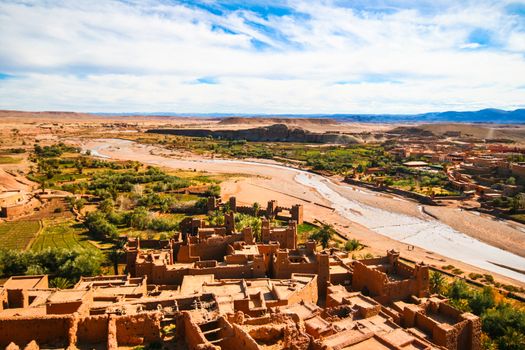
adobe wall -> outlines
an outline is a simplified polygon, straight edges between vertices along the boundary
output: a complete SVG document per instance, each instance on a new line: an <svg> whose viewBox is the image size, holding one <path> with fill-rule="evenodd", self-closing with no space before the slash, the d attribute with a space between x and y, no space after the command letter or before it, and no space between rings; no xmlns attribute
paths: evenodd
<svg viewBox="0 0 525 350"><path fill-rule="evenodd" d="M30 317L9 317L0 319L0 346L6 347L11 341L22 347L34 339L40 345L64 346L65 348L69 343L69 332L72 322L73 317L69 315L67 316L48 316Z"/></svg>
<svg viewBox="0 0 525 350"><path fill-rule="evenodd" d="M220 343L221 349L238 349L259 350L259 346L243 329L236 324L231 324L227 321L225 317L220 317L218 321L221 331L220 336L224 339Z"/></svg>
<svg viewBox="0 0 525 350"><path fill-rule="evenodd" d="M255 269L253 264L241 265L233 265L198 268L175 268L175 265L165 266L167 265L154 265L151 263L137 265L137 274L143 273L148 276L148 283L155 284L166 284L170 285L181 284L185 275L196 275L213 274L216 279L231 279L248 278L261 277L261 269L263 270L263 276L264 274L264 266L262 262L260 264L262 268ZM259 272L255 276L254 271Z"/></svg>
<svg viewBox="0 0 525 350"><path fill-rule="evenodd" d="M117 342L119 346L126 345L130 346L133 345L138 345L161 340L161 333L160 313L156 312L147 312L134 315L124 316L120 316L116 318L116 328Z"/></svg>
<svg viewBox="0 0 525 350"><path fill-rule="evenodd" d="M381 303L387 303L393 300L401 300L413 295L420 297L426 296L428 292L428 266L418 266L414 269L407 265L396 261L395 256L388 258L394 261L389 262L389 266L393 267L394 272L406 279L393 281L389 280L387 274L378 268L367 266L369 264L375 266L376 263L384 263L384 259L368 262L356 261L353 266L352 287L355 291L368 291L369 295L373 297Z"/></svg>
<svg viewBox="0 0 525 350"><path fill-rule="evenodd" d="M28 293L27 289L7 289L7 301L10 309L11 308L24 308L28 307L29 301Z"/></svg>
<svg viewBox="0 0 525 350"><path fill-rule="evenodd" d="M106 343L108 336L108 315L100 315L98 316L92 316L83 318L79 320L77 328L77 340L79 344L89 344Z"/></svg>
<svg viewBox="0 0 525 350"><path fill-rule="evenodd" d="M2 287L0 287L0 311L1 311L8 307L8 295L7 290L6 290Z"/></svg>
<svg viewBox="0 0 525 350"><path fill-rule="evenodd" d="M394 281L388 282L384 287L382 295L379 301L382 303L387 303L393 300L402 300L407 298L412 295L418 295L416 285L416 281L412 279L408 279L410 280Z"/></svg>
<svg viewBox="0 0 525 350"><path fill-rule="evenodd" d="M288 298L288 304L294 304L302 302L310 302L317 305L318 297L318 287L317 276L312 279L312 281L307 284L304 288L293 294ZM293 274L292 277L293 279Z"/></svg>
<svg viewBox="0 0 525 350"><path fill-rule="evenodd" d="M299 262L297 263L289 261L289 252L285 251L278 251L275 256L271 266L271 277L278 279L290 279L293 273L302 274L318 274L317 281L318 292L320 296L324 296L326 293L327 282L329 281L329 259L328 255L318 254L317 257L317 261L310 263Z"/></svg>
<svg viewBox="0 0 525 350"><path fill-rule="evenodd" d="M177 319L177 324L176 331L179 337L185 339L187 347L190 350L219 349L218 347L214 347L211 343L208 342L198 325L192 322L191 317L189 313L183 311L182 316Z"/></svg>
<svg viewBox="0 0 525 350"><path fill-rule="evenodd" d="M28 214L32 213L34 209L40 205L40 202L36 200L31 200L25 203L14 205L1 207L0 213L0 217L5 217L3 218L11 219Z"/></svg>
<svg viewBox="0 0 525 350"><path fill-rule="evenodd" d="M83 306L83 302L84 301L80 300L75 302L61 303L50 303L46 304L46 313L49 314L71 314L81 310L78 309Z"/></svg>
<svg viewBox="0 0 525 350"><path fill-rule="evenodd" d="M289 262L287 258L285 261L277 260L273 262L272 269L272 278L281 279L287 279L291 278L292 273L299 273L318 274L317 263L295 263Z"/></svg>
<svg viewBox="0 0 525 350"><path fill-rule="evenodd" d="M240 326L236 324L232 324L233 331L235 335L227 341L223 341L224 345L222 343L224 349L236 349L257 350L261 349L255 340L244 330Z"/></svg>
<svg viewBox="0 0 525 350"><path fill-rule="evenodd" d="M180 245L177 253L176 262L192 262L200 260L213 260L222 261L227 252L228 245L234 242L244 240L244 234L232 234L232 235L213 237L205 239L200 239L195 244L192 239L188 240L188 243Z"/></svg>
<svg viewBox="0 0 525 350"><path fill-rule="evenodd" d="M467 321L467 325L460 333L458 341L458 349L477 350L481 349L481 328L482 326L480 318L470 313L465 313L461 315L461 318Z"/></svg>
<svg viewBox="0 0 525 350"><path fill-rule="evenodd" d="M370 296L374 297L383 295L384 291L384 287L387 282L387 278L386 274L382 272L375 269L369 268L366 265L359 261L356 261L353 266L352 289L356 291L367 291Z"/></svg>
<svg viewBox="0 0 525 350"><path fill-rule="evenodd" d="M293 249L297 248L296 236L297 238L297 223L294 221L290 221L287 227L270 227L270 222L265 219L262 221L261 234L262 242L266 244L273 241L279 242L280 248Z"/></svg>

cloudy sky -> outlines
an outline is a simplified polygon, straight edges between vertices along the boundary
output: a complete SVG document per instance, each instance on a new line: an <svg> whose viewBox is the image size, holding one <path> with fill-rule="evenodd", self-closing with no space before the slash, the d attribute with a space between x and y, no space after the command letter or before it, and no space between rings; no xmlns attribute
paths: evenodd
<svg viewBox="0 0 525 350"><path fill-rule="evenodd" d="M448 110L473 110L489 107L512 109L525 107L525 1L390 0L296 0L284 1L234 0L170 1L166 0L76 1L43 0L37 1L16 1L0 0L0 109L89 111L93 112L266 113L411 113Z"/></svg>

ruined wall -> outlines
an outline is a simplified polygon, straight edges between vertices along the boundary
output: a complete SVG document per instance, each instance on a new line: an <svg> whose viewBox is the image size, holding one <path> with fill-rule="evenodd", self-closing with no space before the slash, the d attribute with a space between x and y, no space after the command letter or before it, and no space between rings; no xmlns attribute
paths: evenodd
<svg viewBox="0 0 525 350"><path fill-rule="evenodd" d="M310 302L317 305L318 297L318 281L317 276L302 289L292 295L288 299L288 304L293 304L303 302Z"/></svg>
<svg viewBox="0 0 525 350"><path fill-rule="evenodd" d="M221 331L220 335L223 340L219 344L222 349L249 349L258 350L259 346L242 328L235 324L230 324L224 317L220 317L218 321Z"/></svg>
<svg viewBox="0 0 525 350"><path fill-rule="evenodd" d="M205 239L200 239L196 242L180 245L177 255L176 262L192 262L200 260L213 260L222 261L227 252L227 247L234 242L241 241L245 238L243 234L232 234L232 235L212 237Z"/></svg>
<svg viewBox="0 0 525 350"><path fill-rule="evenodd" d="M386 271L383 265L375 265L375 263L384 263L384 258L378 261L374 261L368 266L359 260L353 263L352 288L356 291L360 291L373 297L381 303L387 303L393 300L401 300L413 295L420 297L426 296L428 292L428 266L419 266L414 269L404 264L394 260L386 266L391 267L393 271ZM389 280L386 272L390 273L393 272L406 279L400 280Z"/></svg>
<svg viewBox="0 0 525 350"><path fill-rule="evenodd" d="M211 345L207 340L203 334L200 328L196 324L192 322L190 314L187 312L182 312L182 316L177 320L177 324L176 331L179 337L184 338L186 342L187 346L189 350L200 350L203 348L198 346L201 344L207 344Z"/></svg>
<svg viewBox="0 0 525 350"><path fill-rule="evenodd" d="M407 298L412 295L420 296L418 292L417 294L416 281L412 279L409 280L395 281L388 282L384 287L384 291L379 301L383 303L386 303L393 300L402 300Z"/></svg>
<svg viewBox="0 0 525 350"><path fill-rule="evenodd" d="M226 342L223 341L224 345L222 346L226 349L234 349L259 350L260 348L256 341L245 331L237 324L232 325L234 336Z"/></svg>
<svg viewBox="0 0 525 350"><path fill-rule="evenodd" d="M34 339L40 345L63 346L67 346L69 341L69 332L72 316L51 316L30 317L12 317L0 318L0 346L6 347L11 341L20 346L24 346Z"/></svg>
<svg viewBox="0 0 525 350"><path fill-rule="evenodd" d="M292 263L287 259L278 259L273 261L272 268L272 278L283 279L287 279L291 277L292 273L299 273L318 274L317 263Z"/></svg>
<svg viewBox="0 0 525 350"><path fill-rule="evenodd" d="M123 316L116 317L116 326L117 342L119 346L126 345L140 345L142 344L161 340L161 334L160 313L156 312L148 312L135 315Z"/></svg>

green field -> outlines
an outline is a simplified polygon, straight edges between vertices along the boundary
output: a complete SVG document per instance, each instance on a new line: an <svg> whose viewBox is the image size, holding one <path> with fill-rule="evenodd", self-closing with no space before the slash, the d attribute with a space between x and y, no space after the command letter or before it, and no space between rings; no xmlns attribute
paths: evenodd
<svg viewBox="0 0 525 350"><path fill-rule="evenodd" d="M46 221L44 224L44 228L41 233L35 240L31 246L31 250L38 251L45 249L49 247L54 248L58 248L73 249L77 248L90 249L99 249L89 242L88 237L83 226L73 221Z"/></svg>
<svg viewBox="0 0 525 350"><path fill-rule="evenodd" d="M38 233L40 229L40 225L39 221L35 220L25 221L8 222L0 224L0 240L2 243L1 248L20 250L24 250L30 242Z"/></svg>
<svg viewBox="0 0 525 350"><path fill-rule="evenodd" d="M297 237L298 243L303 243L307 241L308 241L309 237L313 234L319 230L319 227L312 225L308 223L304 223L297 226Z"/></svg>
<svg viewBox="0 0 525 350"><path fill-rule="evenodd" d="M16 158L7 156L0 156L0 164L15 164L20 162L21 160L20 158Z"/></svg>

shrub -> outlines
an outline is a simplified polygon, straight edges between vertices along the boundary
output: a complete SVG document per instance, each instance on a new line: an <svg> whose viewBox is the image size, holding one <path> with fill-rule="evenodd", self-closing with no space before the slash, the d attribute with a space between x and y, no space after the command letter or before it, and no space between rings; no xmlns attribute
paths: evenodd
<svg viewBox="0 0 525 350"><path fill-rule="evenodd" d="M110 223L102 212L96 211L88 214L84 223L88 229L90 233L96 237L107 239L116 239L118 236L118 232L116 226Z"/></svg>
<svg viewBox="0 0 525 350"><path fill-rule="evenodd" d="M352 240L348 240L345 244L345 250L348 251L354 251L360 249L362 246L359 240L355 239L350 239Z"/></svg>
<svg viewBox="0 0 525 350"><path fill-rule="evenodd" d="M495 281L493 276L489 274L484 274L483 276L487 282L494 284Z"/></svg>

